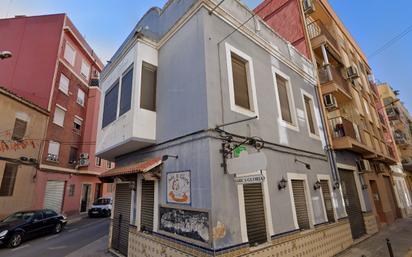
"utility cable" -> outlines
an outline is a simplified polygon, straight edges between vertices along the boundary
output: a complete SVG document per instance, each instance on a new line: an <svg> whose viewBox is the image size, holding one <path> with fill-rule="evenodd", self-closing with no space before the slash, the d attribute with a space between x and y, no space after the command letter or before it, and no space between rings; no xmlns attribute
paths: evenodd
<svg viewBox="0 0 412 257"><path fill-rule="evenodd" d="M373 52L369 55L369 58L372 58L380 54L402 39L408 34L412 31L412 25L410 26L402 32L387 42L381 47Z"/></svg>

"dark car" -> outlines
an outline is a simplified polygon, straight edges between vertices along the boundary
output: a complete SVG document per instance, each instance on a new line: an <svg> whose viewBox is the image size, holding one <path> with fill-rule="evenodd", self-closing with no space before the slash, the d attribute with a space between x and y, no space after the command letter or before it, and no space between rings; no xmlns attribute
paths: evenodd
<svg viewBox="0 0 412 257"><path fill-rule="evenodd" d="M0 244L4 244L12 248L19 246L23 240L25 240L49 233L60 233L63 229L67 221L66 217L55 212L55 211L47 209L39 210L16 212L0 222Z"/></svg>
<svg viewBox="0 0 412 257"><path fill-rule="evenodd" d="M112 198L110 197L101 197L103 198L99 198L93 203L92 207L88 210L88 213L89 217L107 217L111 216L112 204Z"/></svg>

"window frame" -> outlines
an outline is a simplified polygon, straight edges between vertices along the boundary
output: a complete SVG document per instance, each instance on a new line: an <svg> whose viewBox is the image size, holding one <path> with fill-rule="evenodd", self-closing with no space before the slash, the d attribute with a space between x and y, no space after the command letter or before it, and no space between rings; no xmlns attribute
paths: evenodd
<svg viewBox="0 0 412 257"><path fill-rule="evenodd" d="M119 85L118 100L117 107L118 111L116 116L116 120L120 117L132 110L133 102L133 88L135 77L135 70L134 63L133 63L127 67L121 75L117 81L118 81ZM132 76L131 83L130 101L128 109L122 112L121 104L122 104L123 84L123 80L124 78L130 71Z"/></svg>
<svg viewBox="0 0 412 257"><path fill-rule="evenodd" d="M95 166L97 167L101 167L102 165L101 166L102 162L102 159L101 158L96 156L95 159Z"/></svg>
<svg viewBox="0 0 412 257"><path fill-rule="evenodd" d="M6 162L4 168L3 174L0 181L0 198L3 197L9 197L13 196L14 191L18 174L17 175L19 167L17 164ZM9 180L8 181L4 180L6 172L6 170L9 165L13 176L9 178ZM7 187L8 191L2 192L3 188L4 187L2 186ZM12 181L12 183L9 182ZM2 183L5 182L4 184Z"/></svg>
<svg viewBox="0 0 412 257"><path fill-rule="evenodd" d="M85 106L85 104L86 92L84 91L80 88L78 88L76 100L76 103L83 107ZM79 97L81 94L79 93L82 93L83 97L82 101L84 102L79 102Z"/></svg>
<svg viewBox="0 0 412 257"><path fill-rule="evenodd" d="M56 104L53 116L53 124L54 124L60 127L64 127L65 118L66 118L67 109L58 104ZM64 112L62 124L57 123L55 120L56 114L56 110L59 109Z"/></svg>
<svg viewBox="0 0 412 257"><path fill-rule="evenodd" d="M140 83L139 92L139 100L138 108L141 110L143 110L155 113L157 112L157 82L158 82L157 78L158 70L158 66L155 65L150 62L146 61L147 60L143 60L141 61L140 72L140 78L139 85ZM154 94L154 110L151 110L142 106L142 99L143 79L143 69L146 68L146 69L154 67L155 69L154 73L155 77Z"/></svg>
<svg viewBox="0 0 412 257"><path fill-rule="evenodd" d="M120 78L117 78L112 84L104 93L104 97L102 103L103 103L102 118L101 123L102 129L104 129L117 120L119 116L118 117L119 111L119 107L121 91L121 83ZM117 94L116 103L115 114L115 118L106 124L104 123L105 119L104 121L106 106L106 102L105 102L108 95L111 91L115 89L116 86L117 88Z"/></svg>
<svg viewBox="0 0 412 257"><path fill-rule="evenodd" d="M49 155L54 153L50 153L50 146L51 144L55 144L59 146L58 147L57 154L55 154L57 158L56 159L58 160L52 160L47 157L47 161L55 162L59 162L59 157L61 144L59 142L51 140L49 140L48 145L48 149L47 154Z"/></svg>
<svg viewBox="0 0 412 257"><path fill-rule="evenodd" d="M291 80L290 77L278 69L272 66L272 70L273 80L275 91L275 100L278 113L278 123L282 126L298 132L299 132L299 128L296 108L295 101L291 84ZM290 110L292 121L292 123L286 122L288 121L283 120L280 102L278 87L277 79L276 76L283 78L286 82L287 91Z"/></svg>
<svg viewBox="0 0 412 257"><path fill-rule="evenodd" d="M233 46L226 42L225 44L226 52L227 71L228 81L230 100L230 109L234 112L250 117L259 116L258 106L257 99L255 81L254 74L253 61L251 57ZM236 55L246 61L245 66L246 64L246 71L249 97L249 101L250 109L246 109L243 107L236 105L235 101L234 86L233 72L232 63L232 54Z"/></svg>
<svg viewBox="0 0 412 257"><path fill-rule="evenodd" d="M77 51L76 50L66 39L66 41L64 53L64 58L70 65L75 66L76 58ZM73 50L73 60L69 60L66 55L68 47L72 50Z"/></svg>
<svg viewBox="0 0 412 257"><path fill-rule="evenodd" d="M82 59L81 69L80 70L80 74L87 80L89 80L91 71L91 65L86 61L84 60L86 59ZM85 74L83 73L83 69L84 69L87 68L88 72L89 73Z"/></svg>
<svg viewBox="0 0 412 257"><path fill-rule="evenodd" d="M80 117L76 115L75 115L73 119L73 130L76 134L81 134L81 132L83 124L83 119ZM77 129L74 125L76 124L80 125L80 129ZM79 120L81 122L80 124L75 122L77 121L75 120Z"/></svg>
<svg viewBox="0 0 412 257"><path fill-rule="evenodd" d="M15 120L15 121L12 134L11 139L15 141L23 141L27 131L28 121L26 120L24 120L20 118L16 117ZM20 138L16 137L19 135L15 135L16 131L16 124L19 122L24 122L24 132L22 137Z"/></svg>
<svg viewBox="0 0 412 257"><path fill-rule="evenodd" d="M68 195L69 197L73 197L75 194L75 184L70 184L68 190Z"/></svg>
<svg viewBox="0 0 412 257"><path fill-rule="evenodd" d="M301 88L302 101L305 113L306 126L307 126L309 136L314 139L320 140L320 136L319 121L318 117L316 114L314 97L306 91L302 89ZM310 131L310 127L308 115L308 111L306 107L305 98L305 97L309 98L311 102L310 104L311 108L312 117L313 121L314 124L313 124L315 132L314 134Z"/></svg>
<svg viewBox="0 0 412 257"><path fill-rule="evenodd" d="M70 83L70 79L63 73L60 73L59 86L60 87L58 87L61 92L68 96L69 94ZM66 91L61 87L62 83L62 81L63 77L66 81L67 79L67 91Z"/></svg>

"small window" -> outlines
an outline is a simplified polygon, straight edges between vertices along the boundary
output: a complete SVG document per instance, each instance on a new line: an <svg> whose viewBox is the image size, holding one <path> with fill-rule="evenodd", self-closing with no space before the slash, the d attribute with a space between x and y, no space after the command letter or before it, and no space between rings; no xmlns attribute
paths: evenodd
<svg viewBox="0 0 412 257"><path fill-rule="evenodd" d="M291 105L289 97L288 83L287 80L276 74L276 79L278 94L278 100L280 104L281 117L283 121L293 125L293 120L292 116Z"/></svg>
<svg viewBox="0 0 412 257"><path fill-rule="evenodd" d="M61 74L59 84L59 90L63 92L64 94L68 95L69 89L69 82L70 82L68 78L63 74Z"/></svg>
<svg viewBox="0 0 412 257"><path fill-rule="evenodd" d="M140 103L140 108L152 111L156 111L156 94L157 68L154 66L143 61L142 68L141 90Z"/></svg>
<svg viewBox="0 0 412 257"><path fill-rule="evenodd" d="M79 89L78 90L77 99L77 103L81 105L82 106L84 106L85 102L85 92L83 90Z"/></svg>
<svg viewBox="0 0 412 257"><path fill-rule="evenodd" d="M107 192L111 193L112 191L113 193L113 188L114 184L112 183L108 183L107 186Z"/></svg>
<svg viewBox="0 0 412 257"><path fill-rule="evenodd" d="M91 68L89 64L84 60L82 61L81 70L81 75L88 80L90 75L90 70Z"/></svg>
<svg viewBox="0 0 412 257"><path fill-rule="evenodd" d="M233 86L234 88L235 103L236 105L249 110L251 106L250 103L248 84L247 69L247 62L240 57L232 53L231 57L232 65Z"/></svg>
<svg viewBox="0 0 412 257"><path fill-rule="evenodd" d="M75 193L75 184L70 184L69 186L68 195L69 197L73 197Z"/></svg>
<svg viewBox="0 0 412 257"><path fill-rule="evenodd" d="M119 116L123 115L125 113L130 110L131 106L132 87L133 81L133 68L130 68L123 76L121 82L121 88L120 105Z"/></svg>
<svg viewBox="0 0 412 257"><path fill-rule="evenodd" d="M64 122L65 116L66 111L60 107L58 106L56 106L54 115L53 122L54 123L62 127L64 126Z"/></svg>
<svg viewBox="0 0 412 257"><path fill-rule="evenodd" d="M18 166L15 164L10 163L6 163L4 171L3 176L1 179L0 194L0 196L12 196L13 194L16 179Z"/></svg>
<svg viewBox="0 0 412 257"><path fill-rule="evenodd" d="M75 63L76 50L75 52L75 50L70 44L66 42L65 48L64 57L73 67Z"/></svg>
<svg viewBox="0 0 412 257"><path fill-rule="evenodd" d="M79 117L74 117L73 127L73 131L78 134L79 134L81 133L82 121L83 123L82 119L78 118Z"/></svg>
<svg viewBox="0 0 412 257"><path fill-rule="evenodd" d="M313 102L311 98L305 95L304 96L304 101L306 113L308 125L309 127L309 132L314 135L317 135L316 130L316 123L314 113Z"/></svg>
<svg viewBox="0 0 412 257"><path fill-rule="evenodd" d="M105 96L104 103L104 107L102 123L102 128L106 127L108 125L112 122L116 120L117 116L117 110L119 87L119 82L116 82L112 88L108 90Z"/></svg>
<svg viewBox="0 0 412 257"><path fill-rule="evenodd" d="M58 162L59 158L60 143L52 141L49 141L49 145L48 152L47 160L51 161Z"/></svg>
<svg viewBox="0 0 412 257"><path fill-rule="evenodd" d="M20 119L16 118L15 122L12 136L12 140L20 141L23 140L23 139L25 135L27 126L27 122Z"/></svg>
<svg viewBox="0 0 412 257"><path fill-rule="evenodd" d="M73 147L70 147L69 162L69 164L75 164L77 163L78 149Z"/></svg>
<svg viewBox="0 0 412 257"><path fill-rule="evenodd" d="M101 167L101 158L99 157L95 157L95 164L97 167Z"/></svg>

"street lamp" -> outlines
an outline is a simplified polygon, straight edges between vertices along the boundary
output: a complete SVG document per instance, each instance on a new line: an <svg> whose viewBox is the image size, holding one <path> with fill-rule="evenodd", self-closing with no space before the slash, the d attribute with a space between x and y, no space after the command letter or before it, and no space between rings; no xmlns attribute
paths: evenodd
<svg viewBox="0 0 412 257"><path fill-rule="evenodd" d="M9 51L0 51L0 58L1 60L5 59L10 58L12 57L12 53Z"/></svg>

